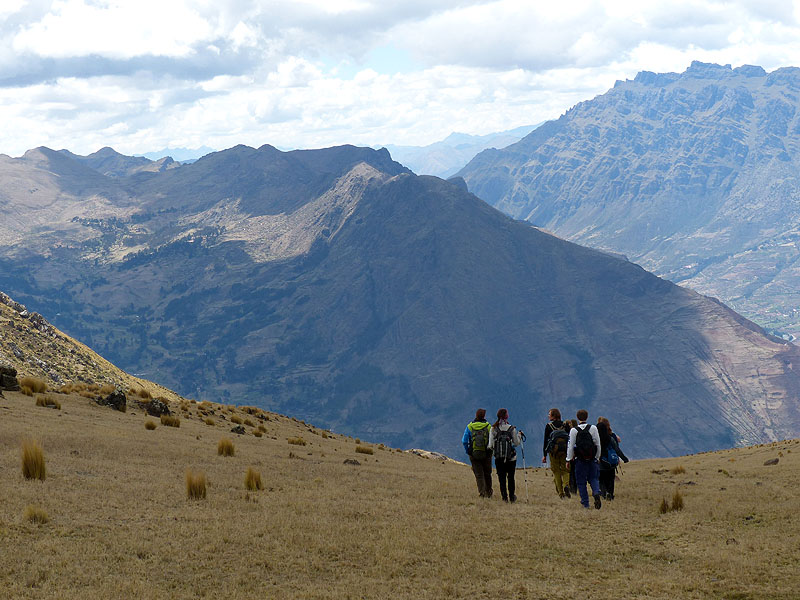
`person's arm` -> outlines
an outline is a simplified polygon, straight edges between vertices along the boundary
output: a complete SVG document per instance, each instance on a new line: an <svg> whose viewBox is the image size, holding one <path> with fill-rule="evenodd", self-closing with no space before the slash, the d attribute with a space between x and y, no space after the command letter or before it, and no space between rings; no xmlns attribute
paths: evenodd
<svg viewBox="0 0 800 600"><path fill-rule="evenodd" d="M611 434L611 440L612 444L617 454L621 460L626 463L630 461L628 458L621 450L618 438L615 434Z"/></svg>
<svg viewBox="0 0 800 600"><path fill-rule="evenodd" d="M493 425L489 429L489 433L488 444L487 448L492 449L493 449L496 436L496 429Z"/></svg>
<svg viewBox="0 0 800 600"><path fill-rule="evenodd" d="M470 443L470 433L469 426L467 426L462 437L462 445L464 446L465 452L469 455L471 450L469 449Z"/></svg>
<svg viewBox="0 0 800 600"><path fill-rule="evenodd" d="M596 451L595 460L598 461L600 460L602 453L601 441L600 440L599 433L595 425L590 425L590 433L596 446Z"/></svg>
<svg viewBox="0 0 800 600"><path fill-rule="evenodd" d="M542 463L546 463L547 453L547 447L549 440L550 435L552 432L552 425L548 422L545 427L544 435L543 448L543 456Z"/></svg>
<svg viewBox="0 0 800 600"><path fill-rule="evenodd" d="M573 460L574 456L574 449L576 440L577 432L577 428L572 428L570 431L566 459L568 465Z"/></svg>

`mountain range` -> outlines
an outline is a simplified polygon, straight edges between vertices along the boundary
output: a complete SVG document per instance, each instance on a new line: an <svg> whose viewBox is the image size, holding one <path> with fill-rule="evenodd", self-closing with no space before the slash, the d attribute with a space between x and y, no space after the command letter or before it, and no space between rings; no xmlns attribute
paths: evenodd
<svg viewBox="0 0 800 600"><path fill-rule="evenodd" d="M559 406L568 416L581 406L611 419L632 456L672 455L786 437L800 432L800 382L793 366L800 364L800 349L767 334L720 303L670 283L617 256L578 246L504 215L466 191L463 181L415 175L382 151L350 146L283 153L268 145L257 148L238 146L171 169L140 170L130 175L103 174L81 159L41 147L15 159L0 157L0 209L7 217L0 241L0 287L130 373L161 383L187 396L279 410L369 439L380 439L401 447L421 447L461 456L460 435L477 407L508 407L515 422L531 433L539 430L550 407Z"/></svg>
<svg viewBox="0 0 800 600"><path fill-rule="evenodd" d="M518 141L535 129L538 125L520 127L505 131L483 135L473 135L461 133L451 133L446 139L424 146L403 146L389 144L385 146L395 160L410 168L415 173L421 175L432 175L444 178L448 178L465 166L473 157L481 151L489 148L502 148Z"/></svg>
<svg viewBox="0 0 800 600"><path fill-rule="evenodd" d="M769 73L757 66L724 66L695 62L683 73L640 72L634 80L620 81L607 93L573 107L557 120L545 123L520 141L505 148L481 152L459 173L473 193L515 218L523 219L579 243L624 254L644 267L675 282L720 299L766 328L792 339L800 334L799 291L800 255L800 68L782 68Z"/></svg>

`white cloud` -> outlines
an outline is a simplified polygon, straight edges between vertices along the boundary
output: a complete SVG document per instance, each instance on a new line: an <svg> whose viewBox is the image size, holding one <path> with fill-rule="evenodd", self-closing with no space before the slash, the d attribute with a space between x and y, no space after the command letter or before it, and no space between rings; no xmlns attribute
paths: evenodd
<svg viewBox="0 0 800 600"><path fill-rule="evenodd" d="M800 1L756 0L566 0L558 4L523 0L408 0L400 4L373 0L306 0L291 2L276 0L137 0L44 0L26 5L2 3L0 20L0 152L18 154L41 144L87 153L107 144L131 154L169 146L222 148L238 144L308 147L348 143L427 144L455 131L482 134L556 117L575 103L606 91L618 79L632 78L638 71L683 71L694 59L725 64L759 64L768 70L800 63Z"/></svg>

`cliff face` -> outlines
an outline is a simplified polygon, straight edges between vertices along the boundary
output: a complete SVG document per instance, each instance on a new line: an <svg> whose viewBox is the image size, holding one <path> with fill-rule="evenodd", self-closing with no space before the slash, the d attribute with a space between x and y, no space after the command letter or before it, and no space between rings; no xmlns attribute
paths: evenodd
<svg viewBox="0 0 800 600"><path fill-rule="evenodd" d="M53 209L49 221L18 231L18 243L0 248L0 286L125 369L199 399L258 405L401 447L421 447L460 456L460 434L477 407L510 409L514 422L536 436L553 405L572 416L579 407L610 418L632 456L672 455L796 435L800 430L798 352L716 302L658 278L622 259L572 244L507 217L453 183L413 175L382 152L350 147L283 153L266 146L259 149L238 147L168 171L92 180L91 195L81 195L77 170L70 179L53 175L71 171L60 162L15 165L18 172L49 181L73 180L69 193L53 186L50 197L74 210L89 203L98 209L90 216L63 217ZM5 201L20 211L26 211L23 193Z"/></svg>
<svg viewBox="0 0 800 600"><path fill-rule="evenodd" d="M547 123L516 144L480 154L460 172L472 192L503 211L579 243L623 253L647 269L706 294L714 295L763 326L800 336L800 315L797 311L800 241L800 68L783 68L768 74L758 66L733 68L696 62L682 74L641 72L633 81L618 82L609 92L574 107L558 120Z"/></svg>

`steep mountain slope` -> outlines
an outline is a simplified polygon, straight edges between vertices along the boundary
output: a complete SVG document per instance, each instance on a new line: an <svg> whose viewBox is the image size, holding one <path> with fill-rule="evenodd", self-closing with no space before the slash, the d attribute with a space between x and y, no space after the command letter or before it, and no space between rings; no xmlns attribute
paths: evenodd
<svg viewBox="0 0 800 600"><path fill-rule="evenodd" d="M75 155L67 150L58 151L81 163L86 165L104 175L115 177L125 177L140 172L162 171L180 166L171 157L167 156L154 161L144 157L135 157L123 155L108 147L104 147L96 152L86 156Z"/></svg>
<svg viewBox="0 0 800 600"><path fill-rule="evenodd" d="M450 177L462 168L479 152L488 148L502 148L518 141L539 125L521 127L506 131L479 136L460 133L453 133L443 140L424 146L405 146L389 145L385 146L395 160L407 166L414 172L421 175L432 175L444 178Z"/></svg>
<svg viewBox="0 0 800 600"><path fill-rule="evenodd" d="M31 230L21 243L0 251L0 284L123 367L198 398L259 405L402 447L422 447L460 455L460 434L477 405L509 408L516 423L535 433L551 405L572 415L579 406L612 419L633 456L675 454L784 437L800 430L800 380L792 367L800 363L800 350L769 336L722 305L657 278L627 261L568 243L505 216L451 182L411 174L381 151L349 147L284 153L267 146L257 149L238 147L164 173L138 175L118 182L121 200L106 199L106 206L130 215L68 224L81 229L45 257L37 251L43 237Z"/></svg>
<svg viewBox="0 0 800 600"><path fill-rule="evenodd" d="M547 123L513 146L481 153L459 173L474 193L512 216L529 221L579 243L620 252L655 273L721 299L764 326L800 336L798 281L800 272L800 68L782 68L768 74L760 67L746 66L735 68L696 62L682 74L641 72L633 81L618 82L608 93L573 107L558 120Z"/></svg>

